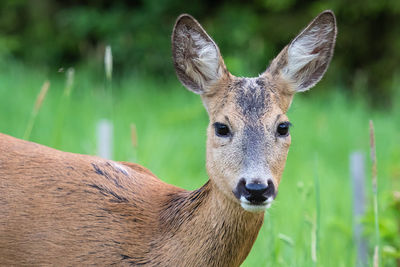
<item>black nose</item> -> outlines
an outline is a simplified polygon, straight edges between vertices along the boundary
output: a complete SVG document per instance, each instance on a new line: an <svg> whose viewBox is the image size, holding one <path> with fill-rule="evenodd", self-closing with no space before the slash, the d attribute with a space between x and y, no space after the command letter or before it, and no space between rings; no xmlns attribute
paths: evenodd
<svg viewBox="0 0 400 267"><path fill-rule="evenodd" d="M275 192L274 183L270 180L269 179L267 184L261 183L257 183L255 182L246 184L245 179L242 178L239 182L235 191L235 196L239 199L243 196L249 201L256 204L264 202L268 197L274 196Z"/></svg>
<svg viewBox="0 0 400 267"><path fill-rule="evenodd" d="M245 189L246 189L248 193L256 198L260 198L263 197L264 193L267 191L268 187L268 186L262 183L250 183L245 185Z"/></svg>

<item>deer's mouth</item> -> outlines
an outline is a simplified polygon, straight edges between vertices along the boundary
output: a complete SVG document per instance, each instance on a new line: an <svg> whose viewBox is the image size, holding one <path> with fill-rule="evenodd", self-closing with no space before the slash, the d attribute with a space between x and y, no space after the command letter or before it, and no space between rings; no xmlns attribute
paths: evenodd
<svg viewBox="0 0 400 267"><path fill-rule="evenodd" d="M261 202L249 201L246 197L242 196L241 196L239 200L242 207L244 209L247 211L252 212L262 212L269 208L270 208L274 199L274 196L271 196L266 199L266 200Z"/></svg>

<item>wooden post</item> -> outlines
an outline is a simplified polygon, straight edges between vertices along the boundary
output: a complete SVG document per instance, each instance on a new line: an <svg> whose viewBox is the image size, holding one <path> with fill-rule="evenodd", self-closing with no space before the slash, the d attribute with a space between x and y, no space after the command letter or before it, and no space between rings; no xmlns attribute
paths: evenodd
<svg viewBox="0 0 400 267"><path fill-rule="evenodd" d="M98 122L97 126L97 130L98 152L98 156L99 156L106 159L112 159L113 149L113 127L112 122L106 119L103 119Z"/></svg>
<svg viewBox="0 0 400 267"><path fill-rule="evenodd" d="M356 266L366 266L367 262L367 245L365 240L362 235L363 235L363 228L360 222L360 218L364 216L365 210L365 158L363 153L359 152L353 152L350 156L350 170L352 179L353 191L353 203L354 239L356 244L357 252L357 259Z"/></svg>

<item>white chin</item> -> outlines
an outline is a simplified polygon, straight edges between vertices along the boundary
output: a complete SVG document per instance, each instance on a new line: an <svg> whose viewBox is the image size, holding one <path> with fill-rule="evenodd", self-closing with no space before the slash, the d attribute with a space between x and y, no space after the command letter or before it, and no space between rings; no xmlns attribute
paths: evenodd
<svg viewBox="0 0 400 267"><path fill-rule="evenodd" d="M257 205L249 203L248 203L241 201L240 203L243 209L250 212L262 212L269 208L271 206L271 202L269 202Z"/></svg>

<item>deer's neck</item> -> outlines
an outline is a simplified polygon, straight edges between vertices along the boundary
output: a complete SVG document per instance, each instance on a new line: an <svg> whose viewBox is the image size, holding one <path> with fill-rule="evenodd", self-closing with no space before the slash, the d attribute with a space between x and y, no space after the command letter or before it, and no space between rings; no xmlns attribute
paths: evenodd
<svg viewBox="0 0 400 267"><path fill-rule="evenodd" d="M164 244L160 248L160 252L159 256L168 255L174 257L170 259L164 259L165 263L170 262L172 266L239 266L247 256L256 238L263 221L263 213L251 213L244 210L236 203L228 199L217 190L210 180L204 186L197 190L193 191L183 191L169 196L161 213L160 227L161 235L158 244Z"/></svg>

